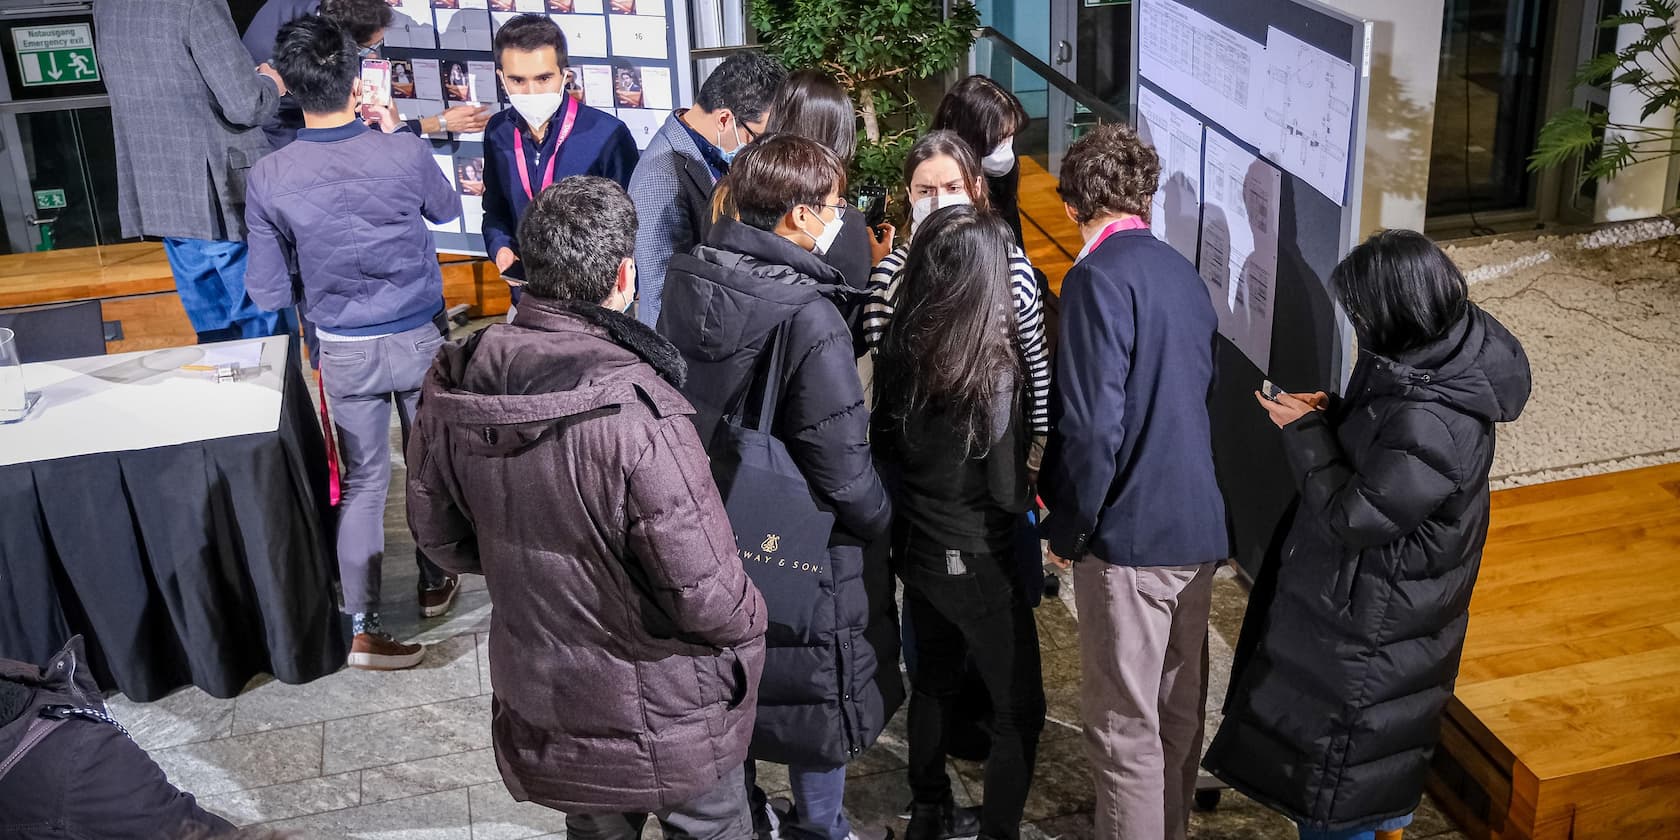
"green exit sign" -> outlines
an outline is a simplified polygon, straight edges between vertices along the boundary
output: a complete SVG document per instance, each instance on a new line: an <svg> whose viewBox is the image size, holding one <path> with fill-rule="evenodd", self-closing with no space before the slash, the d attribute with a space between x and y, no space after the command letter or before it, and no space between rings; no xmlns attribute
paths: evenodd
<svg viewBox="0 0 1680 840"><path fill-rule="evenodd" d="M24 88L100 81L91 27L89 23L64 23L64 24L16 27L12 31L21 80Z"/></svg>
<svg viewBox="0 0 1680 840"><path fill-rule="evenodd" d="M61 189L34 190L34 198L36 209L41 210L51 210L64 209L68 206L65 190Z"/></svg>

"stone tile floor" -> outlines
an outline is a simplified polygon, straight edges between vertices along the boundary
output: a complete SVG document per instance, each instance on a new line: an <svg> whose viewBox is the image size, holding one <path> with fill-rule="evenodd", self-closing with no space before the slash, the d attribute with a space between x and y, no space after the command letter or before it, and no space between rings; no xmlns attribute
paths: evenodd
<svg viewBox="0 0 1680 840"><path fill-rule="evenodd" d="M468 578L454 614L442 620L418 621L412 547L403 519L399 465L387 514L386 626L398 636L432 644L426 663L413 671L381 674L346 670L303 687L258 679L238 698L221 701L189 688L150 705L112 698L112 709L178 784L200 795L206 806L241 824L269 824L311 838L378 838L382 840L471 840L564 836L563 817L544 808L513 802L501 785L489 746L488 595L480 578ZM1680 241L1671 222L1659 221L1571 237L1457 243L1449 250L1473 281L1472 296L1509 326L1525 343L1535 370L1535 394L1524 419L1503 430L1495 476L1506 486L1680 459L1680 415L1665 408L1680 383ZM1030 838L1090 838L1091 782L1078 735L1076 620L1066 600L1039 608L1050 716L1027 814ZM878 744L853 764L846 805L858 824L903 826L894 816L909 796L904 774L905 745L902 713ZM1215 812L1195 814L1191 836L1197 840L1268 840L1295 836L1287 821L1229 791ZM1246 599L1237 581L1226 571L1217 584L1211 645L1210 737ZM1427 799L1408 838L1457 838L1462 836ZM980 783L979 765L952 763L959 796L971 803ZM760 777L769 788L785 786L785 776L766 764Z"/></svg>

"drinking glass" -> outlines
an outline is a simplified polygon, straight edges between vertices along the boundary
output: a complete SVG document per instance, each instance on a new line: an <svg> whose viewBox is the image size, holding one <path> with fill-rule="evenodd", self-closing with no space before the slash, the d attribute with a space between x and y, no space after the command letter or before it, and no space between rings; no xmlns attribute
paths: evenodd
<svg viewBox="0 0 1680 840"><path fill-rule="evenodd" d="M15 332L7 328L0 328L0 423L9 423L22 419L27 409L26 394Z"/></svg>

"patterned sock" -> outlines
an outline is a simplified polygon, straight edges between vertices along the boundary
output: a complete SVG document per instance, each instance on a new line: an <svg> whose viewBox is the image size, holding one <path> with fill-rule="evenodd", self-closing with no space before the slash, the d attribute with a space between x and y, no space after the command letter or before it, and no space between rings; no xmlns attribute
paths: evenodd
<svg viewBox="0 0 1680 840"><path fill-rule="evenodd" d="M377 634L382 632L379 612L375 611L369 612L352 614L353 634Z"/></svg>

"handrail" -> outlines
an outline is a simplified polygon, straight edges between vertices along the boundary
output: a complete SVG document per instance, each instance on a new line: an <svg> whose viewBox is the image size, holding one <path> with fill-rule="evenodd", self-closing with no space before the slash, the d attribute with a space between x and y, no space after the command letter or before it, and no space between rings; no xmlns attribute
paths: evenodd
<svg viewBox="0 0 1680 840"><path fill-rule="evenodd" d="M1012 40L990 26L985 26L975 31L976 39L984 38L1000 48L1016 61L1076 102L1082 105L1103 121L1129 125L1130 115L1119 110L1055 70Z"/></svg>
<svg viewBox="0 0 1680 840"><path fill-rule="evenodd" d="M726 58L733 55L741 53L761 51L764 47L760 44L746 44L690 49L689 56L691 61Z"/></svg>

